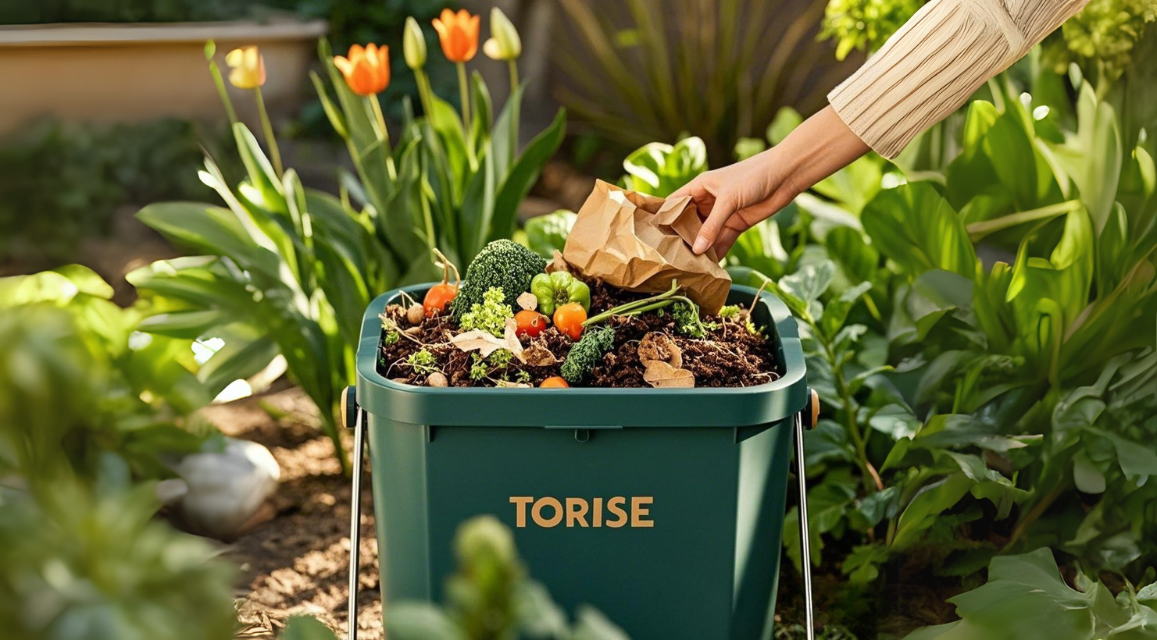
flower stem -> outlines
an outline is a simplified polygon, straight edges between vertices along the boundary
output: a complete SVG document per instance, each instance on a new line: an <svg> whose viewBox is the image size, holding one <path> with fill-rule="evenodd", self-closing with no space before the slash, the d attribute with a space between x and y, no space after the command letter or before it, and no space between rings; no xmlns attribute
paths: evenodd
<svg viewBox="0 0 1157 640"><path fill-rule="evenodd" d="M464 133L468 133L471 128L471 120L469 96L469 91L466 71L464 63L460 62L457 65L457 69L460 88L461 105L461 109L464 127Z"/></svg>
<svg viewBox="0 0 1157 640"><path fill-rule="evenodd" d="M654 310L670 304L680 299L686 299L675 295L679 289L677 282L673 280L671 289L664 293L651 297L619 305L587 319L582 326L589 326L608 319L614 316L637 315L644 312Z"/></svg>
<svg viewBox="0 0 1157 640"><path fill-rule="evenodd" d="M264 103L260 87L256 87L254 90L257 106L266 143L269 148L270 153L276 174L279 179L283 176L283 167L277 142L273 132L272 126Z"/></svg>
<svg viewBox="0 0 1157 640"><path fill-rule="evenodd" d="M432 90L430 85L428 75L420 69L415 71L416 78L419 91L419 97L422 104L424 114L429 118L433 111L433 107L431 97Z"/></svg>
<svg viewBox="0 0 1157 640"><path fill-rule="evenodd" d="M519 152L520 104L516 102L512 107L512 118L510 130L511 141L510 156L512 162ZM511 93L509 99L514 101L519 85L519 74L516 60L512 59L508 61L511 80Z"/></svg>
<svg viewBox="0 0 1157 640"><path fill-rule="evenodd" d="M377 134L385 152L385 161L388 173L391 180L396 179L396 172L393 160L392 155L387 126L378 98L375 94L374 96L367 96L366 99L369 103L376 123Z"/></svg>
<svg viewBox="0 0 1157 640"><path fill-rule="evenodd" d="M231 124L238 124L238 119L230 98L229 97L219 68L215 62L211 61L209 63L210 72L222 101L225 107Z"/></svg>

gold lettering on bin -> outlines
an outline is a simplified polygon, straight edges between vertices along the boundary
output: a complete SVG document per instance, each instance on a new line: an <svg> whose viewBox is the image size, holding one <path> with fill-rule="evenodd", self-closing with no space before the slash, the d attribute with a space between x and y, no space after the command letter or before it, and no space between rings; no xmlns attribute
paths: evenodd
<svg viewBox="0 0 1157 640"><path fill-rule="evenodd" d="M655 500L653 496L620 496L587 498L577 497L558 498L547 496L540 497L528 496L510 496L509 501L515 508L515 528L527 528L527 513L529 507L530 519L536 526L543 528L553 528L565 522L565 528L595 528L653 528L655 524L650 512Z"/></svg>

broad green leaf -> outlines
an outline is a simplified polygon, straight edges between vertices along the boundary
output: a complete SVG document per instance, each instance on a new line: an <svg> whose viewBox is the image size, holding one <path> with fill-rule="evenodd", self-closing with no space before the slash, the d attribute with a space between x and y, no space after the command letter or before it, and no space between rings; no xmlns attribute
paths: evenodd
<svg viewBox="0 0 1157 640"><path fill-rule="evenodd" d="M466 640L467 636L446 613L431 603L399 603L391 605L390 614L387 618L386 627L391 640Z"/></svg>
<svg viewBox="0 0 1157 640"><path fill-rule="evenodd" d="M560 146L565 135L566 125L566 117L565 110L560 109L551 125L545 130L532 139L514 163L505 179L500 185L493 199L493 217L482 216L488 223L488 232L483 243L512 236L517 224L518 207L537 179L544 165Z"/></svg>
<svg viewBox="0 0 1157 640"><path fill-rule="evenodd" d="M137 215L138 219L176 244L198 252L227 256L246 268L258 270L272 278L279 278L279 259L275 253L256 245L231 210L201 203L173 202L147 205Z"/></svg>
<svg viewBox="0 0 1157 640"><path fill-rule="evenodd" d="M998 117L984 137L982 145L998 179L1013 194L1016 206L1022 210L1037 207L1038 201L1036 159L1032 142L1022 126L1018 124L1013 114L1005 113Z"/></svg>
<svg viewBox="0 0 1157 640"><path fill-rule="evenodd" d="M902 267L910 279L932 269L951 271L970 279L975 278L977 263L975 252L961 221L947 201L928 182L917 182L882 191L866 206L861 217L866 231L881 253Z"/></svg>
<svg viewBox="0 0 1157 640"><path fill-rule="evenodd" d="M336 640L334 633L324 624L313 617L301 616L293 616L287 622L286 627L279 640Z"/></svg>
<svg viewBox="0 0 1157 640"><path fill-rule="evenodd" d="M561 209L552 213L532 218L526 222L525 229L527 237L527 246L534 251L548 260L552 258L554 251L560 251L564 248L566 239L574 223L576 215L573 211Z"/></svg>
<svg viewBox="0 0 1157 640"><path fill-rule="evenodd" d="M708 168L706 145L699 137L687 137L672 145L656 142L645 145L628 155L622 163L627 174L623 179L627 189L659 197L666 197Z"/></svg>
<svg viewBox="0 0 1157 640"><path fill-rule="evenodd" d="M938 515L955 505L969 490L975 482L962 473L955 473L933 484L923 487L901 513L892 545L893 550L902 551L919 541L921 536L935 521Z"/></svg>
<svg viewBox="0 0 1157 640"><path fill-rule="evenodd" d="M106 300L112 298L114 291L103 279L89 268L74 264L30 275L0 278L0 307L8 307L39 302L51 302L61 306L68 305L79 295L91 296Z"/></svg>

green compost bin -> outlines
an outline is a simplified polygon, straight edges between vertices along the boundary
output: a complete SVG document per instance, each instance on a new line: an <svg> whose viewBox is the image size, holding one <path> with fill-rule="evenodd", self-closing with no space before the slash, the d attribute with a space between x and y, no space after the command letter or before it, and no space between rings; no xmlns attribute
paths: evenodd
<svg viewBox="0 0 1157 640"><path fill-rule="evenodd" d="M795 322L783 302L765 292L752 318L776 344L780 379L756 387L712 389L492 388L428 388L391 382L377 372L382 310L401 294L398 289L377 297L365 314L357 358L356 400L367 428L383 599L387 602L404 600L443 601L443 580L455 570L451 543L457 527L472 516L492 513L512 529L519 551L531 572L569 612L583 603L599 609L636 639L703 640L771 638L794 419L808 405L804 359ZM734 285L728 303L751 303L756 290ZM430 284L403 289L420 300Z"/></svg>

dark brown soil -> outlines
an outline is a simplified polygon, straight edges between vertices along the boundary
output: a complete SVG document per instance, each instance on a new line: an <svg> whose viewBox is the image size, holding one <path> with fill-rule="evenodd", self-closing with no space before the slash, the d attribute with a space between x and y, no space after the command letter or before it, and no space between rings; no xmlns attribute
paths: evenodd
<svg viewBox="0 0 1157 640"><path fill-rule="evenodd" d="M763 384L778 378L774 345L762 335L747 331L745 310L735 317L703 316L707 331L701 339L688 337L678 333L671 306L657 311L631 317L614 317L604 323L615 329L614 347L594 368L583 386L600 387L648 387L643 375L646 368L639 356L640 341L649 333L657 332L670 338L682 354L682 367L694 375L695 385L701 387L739 387ZM378 364L379 373L398 382L426 385L427 373L416 369L406 362L412 354L424 349L434 355L437 369L446 376L450 386L493 386L507 382L522 382L537 386L547 378L558 375L573 342L551 325L535 338L522 338L523 347L538 345L550 351L556 362L548 366L532 366L513 361L507 367L492 370L486 379L478 381L470 377L473 354L464 352L448 341L460 331L457 324L448 314L424 319L420 325L411 327L390 344L385 339L388 332L384 329ZM648 296L627 292L597 282L592 284L591 316L618 305ZM387 309L387 315L401 327L409 327L401 306Z"/></svg>

